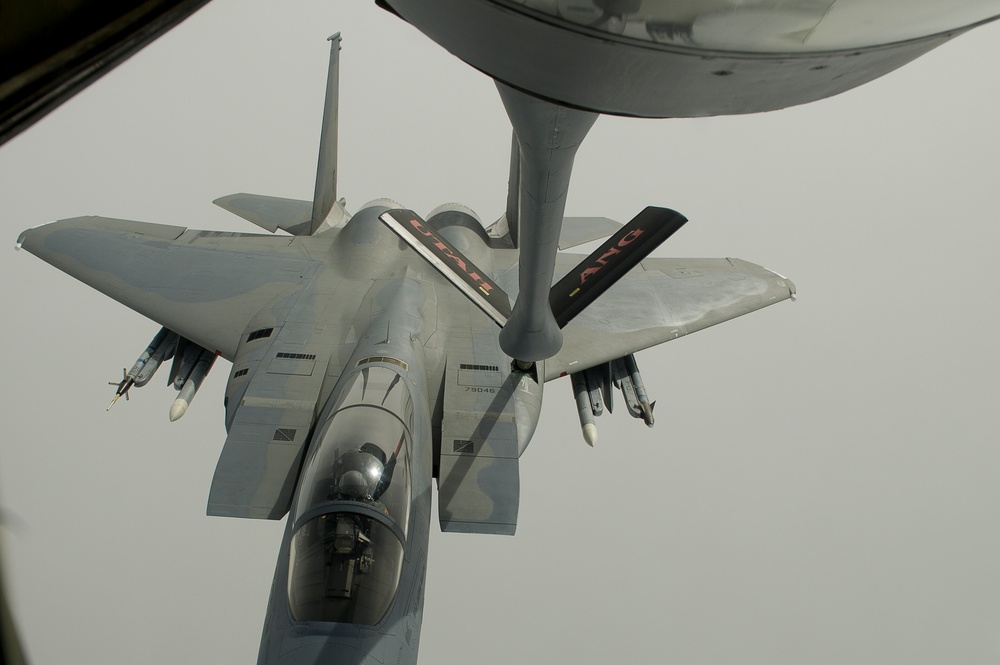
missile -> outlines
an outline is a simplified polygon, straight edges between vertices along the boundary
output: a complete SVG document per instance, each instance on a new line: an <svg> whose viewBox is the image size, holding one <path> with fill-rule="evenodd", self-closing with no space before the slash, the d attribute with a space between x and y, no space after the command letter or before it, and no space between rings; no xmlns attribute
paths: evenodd
<svg viewBox="0 0 1000 665"><path fill-rule="evenodd" d="M642 418L643 414L631 376L626 367L625 358L620 358L612 361L615 385L620 389L623 395L627 410L634 418Z"/></svg>
<svg viewBox="0 0 1000 665"><path fill-rule="evenodd" d="M653 412L653 408L656 404L650 402L638 369L634 354L630 354L624 357L625 368L629 375L641 410L641 416L645 423L649 427L653 427L654 423Z"/></svg>
<svg viewBox="0 0 1000 665"><path fill-rule="evenodd" d="M135 362L131 369L126 372L123 367L123 379L119 382L109 382L109 385L117 385L116 393L107 410L111 409L120 397L124 395L126 400L130 399L128 393L133 386L142 387L149 379L156 370L160 362L156 353L163 347L169 336L175 335L165 328L161 328Z"/></svg>
<svg viewBox="0 0 1000 665"><path fill-rule="evenodd" d="M608 413L613 413L613 400L614 392L613 388L611 362L607 362L595 367L586 370L588 374L588 380L592 386L598 385L605 404L607 408Z"/></svg>
<svg viewBox="0 0 1000 665"><path fill-rule="evenodd" d="M172 331L168 331L168 333L159 343L154 351L137 374L135 380L135 387L142 387L148 383L163 361L168 360L172 358L176 349L179 336Z"/></svg>
<svg viewBox="0 0 1000 665"><path fill-rule="evenodd" d="M587 444L593 447L597 441L598 435L597 429L594 420L594 415L590 395L586 378L584 372L579 372L571 375L573 391L577 405L583 436Z"/></svg>
<svg viewBox="0 0 1000 665"><path fill-rule="evenodd" d="M123 367L123 379L119 382L112 381L108 384L117 386L116 394L106 410L109 411L123 394L128 402L129 399L128 392L134 384L134 377L130 377Z"/></svg>
<svg viewBox="0 0 1000 665"><path fill-rule="evenodd" d="M602 397L602 381L601 366L588 369L581 373L584 377L589 395L592 413L596 417L602 416L604 411Z"/></svg>
<svg viewBox="0 0 1000 665"><path fill-rule="evenodd" d="M197 361L183 385L177 398L173 403L169 412L169 418L172 423L182 417L186 412L190 404L212 366L217 356L210 351L203 349Z"/></svg>
<svg viewBox="0 0 1000 665"><path fill-rule="evenodd" d="M170 377L168 380L168 385L172 385L175 390L181 390L200 357L203 348L184 338L180 338L178 344L171 368Z"/></svg>

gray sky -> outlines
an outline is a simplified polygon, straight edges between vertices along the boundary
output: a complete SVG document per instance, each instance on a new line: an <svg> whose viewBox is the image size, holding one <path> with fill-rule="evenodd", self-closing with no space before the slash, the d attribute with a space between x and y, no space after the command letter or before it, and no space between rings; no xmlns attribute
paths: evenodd
<svg viewBox="0 0 1000 665"><path fill-rule="evenodd" d="M567 382L549 383L540 428L521 462L522 493L518 534L508 538L432 533L421 663L766 663L771 664L996 663L1000 658L1000 401L1000 353L996 344L1000 85L995 73L1000 25L968 34L867 87L810 106L751 117L666 121L601 118L579 152L567 214L608 216L625 221L647 204L674 206L693 220L659 251L666 256L740 256L794 279L801 298L638 355L648 389L658 401L655 430L620 413L598 419L601 439L593 451L582 440ZM464 202L492 222L504 207L510 130L492 83L371 3L216 1L0 150L0 221L12 248L19 230L56 219L88 214L253 233L254 227L210 204L212 198L241 191L308 199L312 193L329 33L343 30L340 189L351 210L384 195L424 213L444 201ZM22 632L34 663L254 663L282 525L208 517L203 514L209 485L225 436L221 404L227 369L220 366L179 423L166 420L174 394L158 380L106 414L122 366L130 366L158 327L34 258L12 252L0 261L3 303L0 480L7 570Z"/></svg>

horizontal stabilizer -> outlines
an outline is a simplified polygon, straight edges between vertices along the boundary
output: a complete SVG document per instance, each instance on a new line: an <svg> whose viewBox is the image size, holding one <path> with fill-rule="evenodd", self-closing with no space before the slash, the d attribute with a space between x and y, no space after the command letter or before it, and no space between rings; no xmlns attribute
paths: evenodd
<svg viewBox="0 0 1000 665"><path fill-rule="evenodd" d="M245 219L273 233L280 229L294 235L307 235L311 234L312 203L307 201L243 193L238 193L219 198L213 201L216 205Z"/></svg>
<svg viewBox="0 0 1000 665"><path fill-rule="evenodd" d="M511 313L509 297L488 275L477 267L466 257L411 210L395 209L383 213L379 218L383 222L501 327L505 325Z"/></svg>
<svg viewBox="0 0 1000 665"><path fill-rule="evenodd" d="M550 292L549 302L558 325L561 329L630 270L641 262L653 250L680 228L688 219L674 210L649 206L642 211L553 286Z"/></svg>
<svg viewBox="0 0 1000 665"><path fill-rule="evenodd" d="M605 217L564 217L561 229L558 247L563 251L589 242L606 238L620 229L624 225L620 223Z"/></svg>

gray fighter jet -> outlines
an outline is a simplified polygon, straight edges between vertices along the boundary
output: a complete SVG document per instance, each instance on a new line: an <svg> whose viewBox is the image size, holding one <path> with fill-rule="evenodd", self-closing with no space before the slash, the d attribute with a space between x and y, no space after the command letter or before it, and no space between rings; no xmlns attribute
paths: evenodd
<svg viewBox="0 0 1000 665"><path fill-rule="evenodd" d="M225 396L226 440L209 493L209 515L279 520L288 514L260 647L260 663L415 663L417 656L434 481L439 488L439 521L443 531L514 534L519 504L519 459L532 437L540 413L544 383L568 375L587 443L596 442L595 416L610 408L615 387L629 413L652 427L653 403L646 394L633 353L792 297L795 286L782 276L740 259L650 259L647 254L686 222L673 210L647 207L625 226L602 218L563 218L561 197L554 236L543 241L564 248L605 239L590 256L557 253L554 274L525 274L519 259L539 248L526 244L510 214L519 209L522 230L534 204L551 217L549 201L532 187L564 192L571 166L549 158L564 147L545 138L548 130L584 129L594 120L509 88L501 93L517 128L508 212L487 229L470 209L451 203L420 216L387 199L368 202L351 214L336 194L337 92L340 40L334 35L314 201L310 202L246 194L226 196L215 202L272 233L224 233L101 217L70 218L23 232L17 245L163 326L116 387L114 400L149 382L156 370L170 362L168 381L180 392L170 409L170 420L182 417L218 356L232 364ZM553 322L558 351L534 343L534 332L510 326L526 288L545 297L525 304L525 311L540 311ZM531 352L523 356L504 352L502 334L512 329L511 345Z"/></svg>

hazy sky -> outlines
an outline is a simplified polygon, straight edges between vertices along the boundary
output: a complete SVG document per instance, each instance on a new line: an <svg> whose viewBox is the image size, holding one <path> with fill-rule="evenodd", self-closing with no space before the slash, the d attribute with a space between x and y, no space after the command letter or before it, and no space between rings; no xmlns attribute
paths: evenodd
<svg viewBox="0 0 1000 665"><path fill-rule="evenodd" d="M637 356L658 415L654 430L620 412L597 420L601 438L593 451L582 440L568 382L548 383L541 424L521 463L522 498L516 537L432 533L420 663L545 663L990 664L1000 661L1000 356L997 343L1000 141L999 25L991 25L956 40L871 85L810 106L750 117L671 121L600 118L579 153L567 213L627 219L649 203L675 207L692 220L658 253L679 256L733 256L759 263L795 280L800 298ZM466 203L491 222L504 208L510 130L492 82L370 2L288 2L214 0L207 7L0 150L0 223L11 247L21 229L82 213L250 233L256 228L210 204L215 197L241 191L308 199L312 193L329 35L342 30L340 189L350 208L386 195L422 213L447 200ZM25 253L10 252L0 262L3 296L0 480L7 571L20 626L34 664L254 663L282 524L205 517L208 487L225 437L221 403L229 364L217 367L183 420L167 422L174 394L158 379L106 414L121 367L130 365L159 327Z"/></svg>

